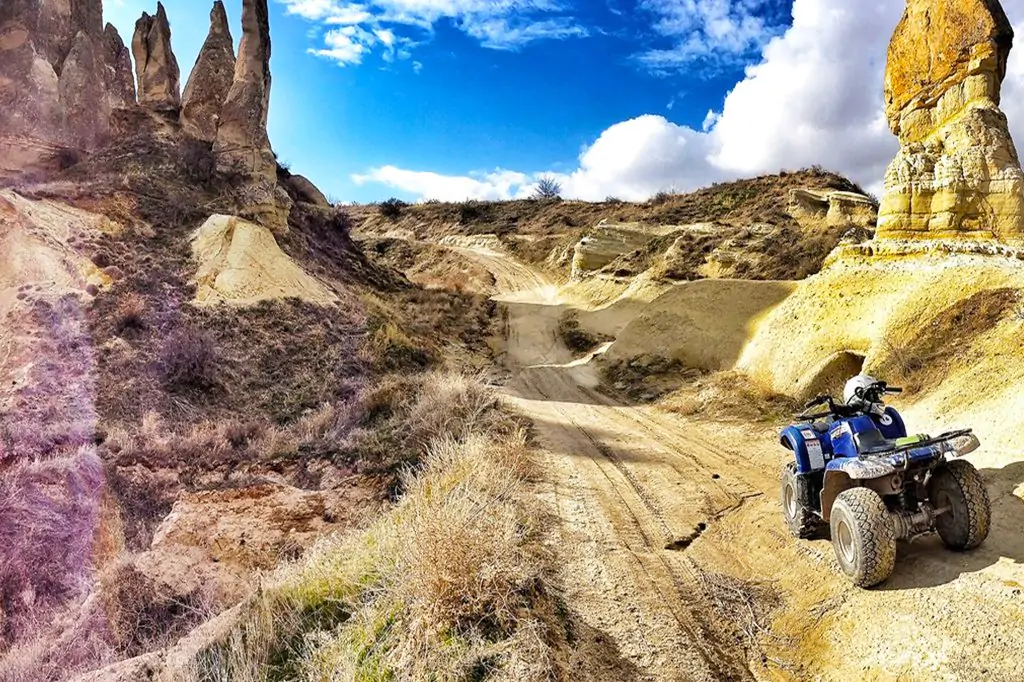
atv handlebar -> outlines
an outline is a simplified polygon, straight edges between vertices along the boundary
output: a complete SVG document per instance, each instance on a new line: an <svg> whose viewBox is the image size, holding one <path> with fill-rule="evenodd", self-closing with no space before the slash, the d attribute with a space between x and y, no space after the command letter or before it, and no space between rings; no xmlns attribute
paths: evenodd
<svg viewBox="0 0 1024 682"><path fill-rule="evenodd" d="M833 397L825 393L814 398L805 405L803 413L796 415L796 419L811 421L831 416L848 417L860 412L860 408L844 404L837 404ZM857 397L869 403L881 403L883 395L890 394L899 394L903 392L902 388L888 386L887 382L881 381L866 387L857 388L855 393ZM807 410L820 405L828 405L829 411L810 414Z"/></svg>

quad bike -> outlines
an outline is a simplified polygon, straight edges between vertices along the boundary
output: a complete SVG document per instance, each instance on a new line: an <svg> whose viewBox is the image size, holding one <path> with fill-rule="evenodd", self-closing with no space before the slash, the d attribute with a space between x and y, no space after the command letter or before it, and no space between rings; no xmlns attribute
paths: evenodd
<svg viewBox="0 0 1024 682"><path fill-rule="evenodd" d="M902 392L863 374L848 381L842 405L829 396L820 396L807 404L795 423L781 432L781 444L794 455L783 471L781 498L785 520L792 534L799 538L813 537L825 523L830 527L832 544L841 570L858 586L869 587L887 580L894 567L897 540L911 540L936 531L943 542L954 551L968 551L982 544L989 532L990 502L982 477L971 463L960 458L981 446L971 430L952 431L936 437L908 436L902 417L895 409L883 403L884 395ZM808 412L818 406L827 406L827 410Z"/></svg>

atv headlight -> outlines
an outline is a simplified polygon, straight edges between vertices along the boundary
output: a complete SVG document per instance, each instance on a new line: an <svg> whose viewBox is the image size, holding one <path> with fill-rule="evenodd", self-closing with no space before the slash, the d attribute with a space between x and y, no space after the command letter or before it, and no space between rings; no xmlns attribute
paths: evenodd
<svg viewBox="0 0 1024 682"><path fill-rule="evenodd" d="M952 439L949 444L954 452L956 457L961 457L973 452L980 447L980 440L973 434L965 434Z"/></svg>

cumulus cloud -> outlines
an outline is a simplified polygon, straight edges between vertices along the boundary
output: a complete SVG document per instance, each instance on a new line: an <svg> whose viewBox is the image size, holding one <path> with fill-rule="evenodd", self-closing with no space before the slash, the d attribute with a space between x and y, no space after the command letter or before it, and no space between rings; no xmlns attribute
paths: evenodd
<svg viewBox="0 0 1024 682"><path fill-rule="evenodd" d="M652 48L638 54L636 58L647 69L658 74L667 75L698 63L702 65L701 73L710 74L716 72L716 67L744 62L759 51L771 38L783 32L789 17L788 4L780 0L639 0L638 8L654 17L653 32L669 41L669 46Z"/></svg>
<svg viewBox="0 0 1024 682"><path fill-rule="evenodd" d="M300 16L326 29L322 45L309 49L312 54L333 60L342 66L360 63L366 54L379 50L386 61L411 58L413 47L431 34L437 21L447 20L485 47L502 50L515 50L532 41L584 37L590 32L577 23L560 0L363 0L276 0L286 6L288 13Z"/></svg>
<svg viewBox="0 0 1024 682"><path fill-rule="evenodd" d="M512 198L525 195L539 176L555 176L562 184L564 197L597 200L610 196L639 201L663 189L691 190L712 182L818 164L843 173L878 194L884 171L899 146L884 117L882 91L887 44L904 6L903 0L794 0L792 26L764 46L760 61L746 69L745 77L728 93L720 110L708 113L701 130L673 123L662 116L645 115L611 126L581 153L577 169L569 173L538 172L513 174L523 182L493 184L487 175L471 178L392 170L384 175L371 171L363 181L381 182L396 190L437 198ZM1024 139L1024 46L1012 52L1001 99L1015 139ZM1004 0L1003 5L1019 36L1024 35L1024 0ZM431 195L420 191L421 175L429 175ZM679 5L700 5L700 0L677 0ZM735 6L758 0L736 0Z"/></svg>

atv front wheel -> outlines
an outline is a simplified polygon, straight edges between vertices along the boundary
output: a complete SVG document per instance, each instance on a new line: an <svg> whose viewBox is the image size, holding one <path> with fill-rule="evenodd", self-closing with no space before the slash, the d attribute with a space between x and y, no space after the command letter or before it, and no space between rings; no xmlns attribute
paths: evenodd
<svg viewBox="0 0 1024 682"><path fill-rule="evenodd" d="M841 569L857 586L866 588L880 583L889 577L894 568L896 551L895 533L891 517L882 498L875 492L867 488L852 488L843 492L837 497L831 510L830 523L833 547Z"/></svg>
<svg viewBox="0 0 1024 682"><path fill-rule="evenodd" d="M987 537L989 530L991 513L990 502L984 482L976 468L967 460L952 460L933 473L928 485L928 492L932 505L938 510L948 510L936 517L936 529L941 539L951 550L962 551L973 549L982 544Z"/></svg>
<svg viewBox="0 0 1024 682"><path fill-rule="evenodd" d="M789 462L783 469L780 497L785 521L790 532L795 538L805 539L813 537L816 533L818 526L818 520L812 510L807 507L809 494L806 489L807 484L798 477L795 462Z"/></svg>

